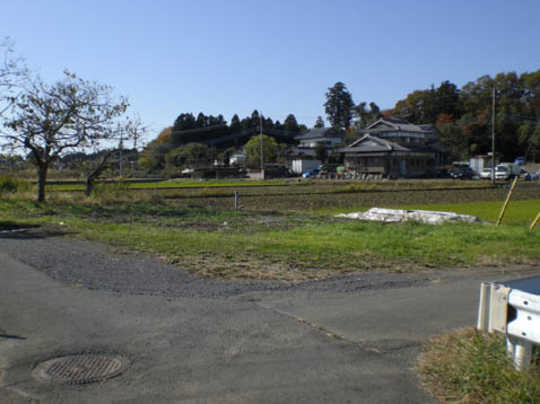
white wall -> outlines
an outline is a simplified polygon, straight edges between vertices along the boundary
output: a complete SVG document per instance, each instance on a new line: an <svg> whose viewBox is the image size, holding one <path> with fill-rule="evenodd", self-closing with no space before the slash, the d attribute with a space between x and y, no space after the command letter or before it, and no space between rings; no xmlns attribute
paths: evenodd
<svg viewBox="0 0 540 404"><path fill-rule="evenodd" d="M292 164L291 169L295 174L302 174L302 173L311 169L317 168L321 165L321 161L317 160L313 160L295 159L296 160L292 160Z"/></svg>

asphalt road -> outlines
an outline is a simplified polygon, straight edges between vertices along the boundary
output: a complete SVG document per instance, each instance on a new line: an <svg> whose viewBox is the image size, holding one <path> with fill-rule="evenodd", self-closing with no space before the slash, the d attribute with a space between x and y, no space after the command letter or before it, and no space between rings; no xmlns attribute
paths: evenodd
<svg viewBox="0 0 540 404"><path fill-rule="evenodd" d="M424 274L419 276L374 274L349 276L323 282L292 285L251 283L244 285L205 281L146 257L111 254L102 246L56 238L4 236L0 240L0 403L348 403L424 403L433 401L418 385L413 369L420 345L426 338L454 328L473 325L476 315L478 288L481 280L515 278L519 275L491 272ZM121 354L129 359L130 365L124 373L105 382L76 386L41 382L32 376L33 367L47 359L80 352L108 352Z"/></svg>

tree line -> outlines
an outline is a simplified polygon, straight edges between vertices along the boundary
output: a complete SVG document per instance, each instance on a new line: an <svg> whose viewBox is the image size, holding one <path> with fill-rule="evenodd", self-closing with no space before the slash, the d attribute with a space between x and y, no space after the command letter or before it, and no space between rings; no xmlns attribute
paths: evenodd
<svg viewBox="0 0 540 404"><path fill-rule="evenodd" d="M383 111L373 102L369 104L369 110L365 101L355 105L351 94L343 83L339 82L329 89L326 95L325 109L329 122L337 129L345 130L352 135L358 130L384 115L403 119L415 124L433 124L438 128L442 142L451 158L465 158L477 154L486 154L491 151L491 133L494 129L496 140L496 152L501 160L510 160L518 156L524 156L529 160L540 161L540 70L518 74L514 72L497 74L493 77L484 75L460 88L449 81L442 82L438 87L432 86L427 89L413 91L403 99L398 101L392 109ZM495 103L494 128L492 124L492 104L494 98Z"/></svg>
<svg viewBox="0 0 540 404"><path fill-rule="evenodd" d="M329 125L336 130L346 132L345 143L349 143L361 136L361 130L383 116L399 118L415 124L433 124L438 128L441 141L450 159L462 159L478 154L486 154L491 151L492 112L493 90L495 88L495 125L497 157L501 160L509 160L522 155L533 161L540 160L540 70L529 73L500 73L492 77L486 75L468 83L461 88L448 80L424 90L416 90L397 102L392 109L382 110L374 101L354 103L352 94L343 82L336 82L325 94L324 108ZM148 171L157 171L169 168L173 170L188 165L196 165L196 155L200 157L199 166L215 160L227 161L228 157L241 148L255 135L262 123L265 133L273 138L281 149L271 154L284 158L285 149L282 145L294 143L294 136L309 129L303 124L299 124L293 114L289 114L283 123L261 116L256 109L251 115L241 119L236 113L228 124L221 113L217 116L187 113L180 114L171 126L163 130L154 141L149 143L140 160ZM325 128L325 122L319 115L313 128ZM320 147L318 154L324 154Z"/></svg>
<svg viewBox="0 0 540 404"><path fill-rule="evenodd" d="M191 166L200 167L211 163L216 160L227 164L230 156L244 147L252 137L256 136L261 129L261 123L265 135L273 139L265 141L276 145L276 150L267 153L267 157L272 156L282 156L286 144L295 144L294 137L308 130L307 126L298 122L294 114L288 114L283 123L265 116L254 110L251 115L240 119L238 114L234 114L229 124L224 118L222 114L215 116L205 114L201 112L196 116L192 113L182 113L177 117L172 126L163 129L156 138L147 145L143 152L139 161L142 167L151 172L164 170L173 172L182 167ZM256 160L250 156L249 160Z"/></svg>

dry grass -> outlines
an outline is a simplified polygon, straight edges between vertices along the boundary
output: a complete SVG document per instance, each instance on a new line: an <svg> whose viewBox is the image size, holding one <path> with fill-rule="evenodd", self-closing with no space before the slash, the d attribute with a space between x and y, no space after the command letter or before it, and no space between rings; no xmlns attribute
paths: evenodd
<svg viewBox="0 0 540 404"><path fill-rule="evenodd" d="M461 403L540 403L540 370L538 364L538 355L535 356L535 362L529 371L519 372L514 369L505 352L505 341L503 335L497 335L481 333L473 329L465 329L434 338L425 344L423 351L418 361L417 369L422 383L440 402Z"/></svg>

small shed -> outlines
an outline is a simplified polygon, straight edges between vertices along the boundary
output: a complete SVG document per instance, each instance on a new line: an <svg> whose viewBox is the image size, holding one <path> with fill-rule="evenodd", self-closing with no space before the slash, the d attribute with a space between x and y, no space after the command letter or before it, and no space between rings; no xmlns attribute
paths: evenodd
<svg viewBox="0 0 540 404"><path fill-rule="evenodd" d="M470 158L469 163L470 168L478 174L485 168L491 168L492 166L492 160L491 155L477 155ZM496 166L497 162L495 162Z"/></svg>

